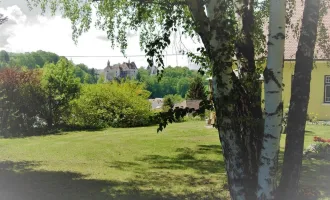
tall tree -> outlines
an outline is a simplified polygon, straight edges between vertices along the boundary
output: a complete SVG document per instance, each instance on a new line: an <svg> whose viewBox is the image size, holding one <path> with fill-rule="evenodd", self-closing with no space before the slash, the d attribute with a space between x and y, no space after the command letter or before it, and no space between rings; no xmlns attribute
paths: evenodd
<svg viewBox="0 0 330 200"><path fill-rule="evenodd" d="M202 78L200 76L196 76L192 81L190 84L189 89L187 94L187 98L190 99L197 99L202 100L206 99L205 87Z"/></svg>
<svg viewBox="0 0 330 200"><path fill-rule="evenodd" d="M286 145L284 157L284 161L281 180L278 193L279 197L278 199L295 199L298 193L300 176L301 172L303 153L306 120L310 91L311 74L313 67L314 51L317 39L317 29L320 16L320 0L305 0L304 10L300 35L299 43L296 55L296 59L294 75L291 88L291 92L290 107L288 115L287 128Z"/></svg>

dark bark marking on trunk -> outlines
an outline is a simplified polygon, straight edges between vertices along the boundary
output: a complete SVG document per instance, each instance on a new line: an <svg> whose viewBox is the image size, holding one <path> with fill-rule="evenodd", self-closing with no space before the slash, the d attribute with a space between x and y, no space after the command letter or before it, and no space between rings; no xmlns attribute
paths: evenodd
<svg viewBox="0 0 330 200"><path fill-rule="evenodd" d="M273 116L278 114L282 112L280 111L283 111L283 102L281 102L277 107L275 111L276 112L269 113L265 112L265 115L269 116Z"/></svg>
<svg viewBox="0 0 330 200"><path fill-rule="evenodd" d="M263 72L265 82L267 83L271 80L273 80L278 87L278 88L282 88L282 85L276 78L273 71L267 68L265 68L264 73Z"/></svg>
<svg viewBox="0 0 330 200"><path fill-rule="evenodd" d="M289 113L288 114L286 145L280 185L277 192L277 199L295 199L299 189L299 182L302 164L304 141L306 118L309 100L311 74L313 67L313 61L319 15L320 5L320 0L305 0L305 9L303 15L301 34L300 36L298 48L296 55L295 75L292 82L292 87ZM306 50L310 50L306 54Z"/></svg>

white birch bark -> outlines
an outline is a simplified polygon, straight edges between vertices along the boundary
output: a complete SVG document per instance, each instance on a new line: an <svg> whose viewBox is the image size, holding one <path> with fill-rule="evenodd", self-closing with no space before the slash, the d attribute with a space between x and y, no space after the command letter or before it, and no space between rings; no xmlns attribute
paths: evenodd
<svg viewBox="0 0 330 200"><path fill-rule="evenodd" d="M269 30L268 49L267 66L264 72L265 82L265 123L264 130L263 147L261 151L259 171L258 174L258 188L257 195L258 199L274 199L275 191L277 186L277 182L276 178L278 158L280 139L281 134L283 113L282 96L283 63L285 32L285 17L286 11L285 4L285 0L270 0L270 13Z"/></svg>
<svg viewBox="0 0 330 200"><path fill-rule="evenodd" d="M245 200L244 186L242 181L245 177L243 166L242 152L238 145L237 141L239 140L238 135L233 129L229 128L224 129L218 128L219 133L223 151L225 155L225 159L226 167L228 178L228 184L230 188L231 198L235 200ZM218 66L215 61L213 68L223 68L220 70L213 70L212 82L213 84L213 96L215 107L224 105L217 105L221 98L225 96L229 96L234 88L232 78L231 78L233 71L232 67ZM211 23L221 23L223 19L219 16L223 13L216 7L224 1L222 0L209 0L206 5L207 15ZM211 49L215 52L220 50L223 43L227 43L223 39L218 37L216 30L211 30L211 34L210 45ZM224 125L228 124L228 128L234 122L227 116L222 116L222 120L221 124ZM227 105L227 110L233 112L233 105ZM228 58L226 61L231 62L233 58ZM218 86L219 82L221 82L221 87ZM216 59L222 59L220 55L217 55L220 57Z"/></svg>

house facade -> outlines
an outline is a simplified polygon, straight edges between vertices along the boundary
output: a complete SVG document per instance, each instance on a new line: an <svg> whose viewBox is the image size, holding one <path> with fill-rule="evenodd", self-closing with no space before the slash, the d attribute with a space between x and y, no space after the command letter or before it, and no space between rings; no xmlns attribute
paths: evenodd
<svg viewBox="0 0 330 200"><path fill-rule="evenodd" d="M120 79L125 78L136 79L138 71L136 64L133 62L129 62L127 63L125 62L121 64L110 65L110 61L109 60L106 67L104 70L105 81L111 81Z"/></svg>
<svg viewBox="0 0 330 200"><path fill-rule="evenodd" d="M329 62L330 64L330 59L329 55L325 55L320 49L318 44L315 49L314 58L314 67L311 75L310 90L310 96L307 114L311 117L315 117L315 119L319 120L330 121L330 69ZM291 85L294 75L295 60L299 37L298 37L293 29L288 28L287 31L285 45L285 52L284 56L285 62L283 70L283 81L284 85L283 96L283 101L284 109L288 109L290 101L291 93ZM295 13L291 19L293 24L301 23L301 21L304 9L304 1L300 0L296 0L296 4ZM328 29L328 36L330 36L330 13L328 12L323 18L323 23Z"/></svg>
<svg viewBox="0 0 330 200"><path fill-rule="evenodd" d="M310 92L310 96L308 108L307 112L309 117L315 117L315 119L323 121L330 121L330 68L327 63L327 61L315 61L315 67L312 72L311 79ZM283 101L284 109L288 108L290 103L291 91L291 85L294 75L294 71L295 61L286 61L283 71L283 81L284 85L283 96Z"/></svg>

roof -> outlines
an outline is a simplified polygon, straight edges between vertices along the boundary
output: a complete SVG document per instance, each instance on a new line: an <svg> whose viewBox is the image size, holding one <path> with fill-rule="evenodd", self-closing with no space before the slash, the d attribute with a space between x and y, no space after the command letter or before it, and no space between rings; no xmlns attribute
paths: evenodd
<svg viewBox="0 0 330 200"><path fill-rule="evenodd" d="M296 34L294 29L296 28L293 25L292 27L288 27L287 26L286 31L285 52L284 57L285 60L294 60L295 58L298 45L299 35ZM303 14L304 8L304 0L296 0L296 5L294 14L290 19L292 24L295 25L298 23L300 24L299 29L301 26L301 22ZM323 54L320 50L320 48L316 47L314 57L315 55L315 59L330 59L328 55ZM327 32L330 37L330 12L329 12L324 16L323 21L324 25L329 29ZM265 35L268 35L268 29L266 29L267 31Z"/></svg>
<svg viewBox="0 0 330 200"><path fill-rule="evenodd" d="M202 100L186 100L180 103L175 104L174 107L184 108L188 107L189 108L194 108L195 110L199 109L199 105Z"/></svg>
<svg viewBox="0 0 330 200"><path fill-rule="evenodd" d="M129 69L135 69L133 70L137 69L137 67L135 63L134 62L130 62L128 63L124 63L128 65Z"/></svg>
<svg viewBox="0 0 330 200"><path fill-rule="evenodd" d="M110 69L115 70L119 70L120 68L120 64L116 64L112 66L110 66Z"/></svg>
<svg viewBox="0 0 330 200"><path fill-rule="evenodd" d="M130 70L129 69L129 68L127 64L128 63L122 63L124 64L120 64L120 69L124 71Z"/></svg>
<svg viewBox="0 0 330 200"><path fill-rule="evenodd" d="M137 67L135 63L133 62L127 62L129 63L123 62L125 63L119 64L119 63L112 66L111 66L109 61L107 62L107 66L104 70L110 69L113 70L118 70L127 71L131 69L136 70L137 70Z"/></svg>

